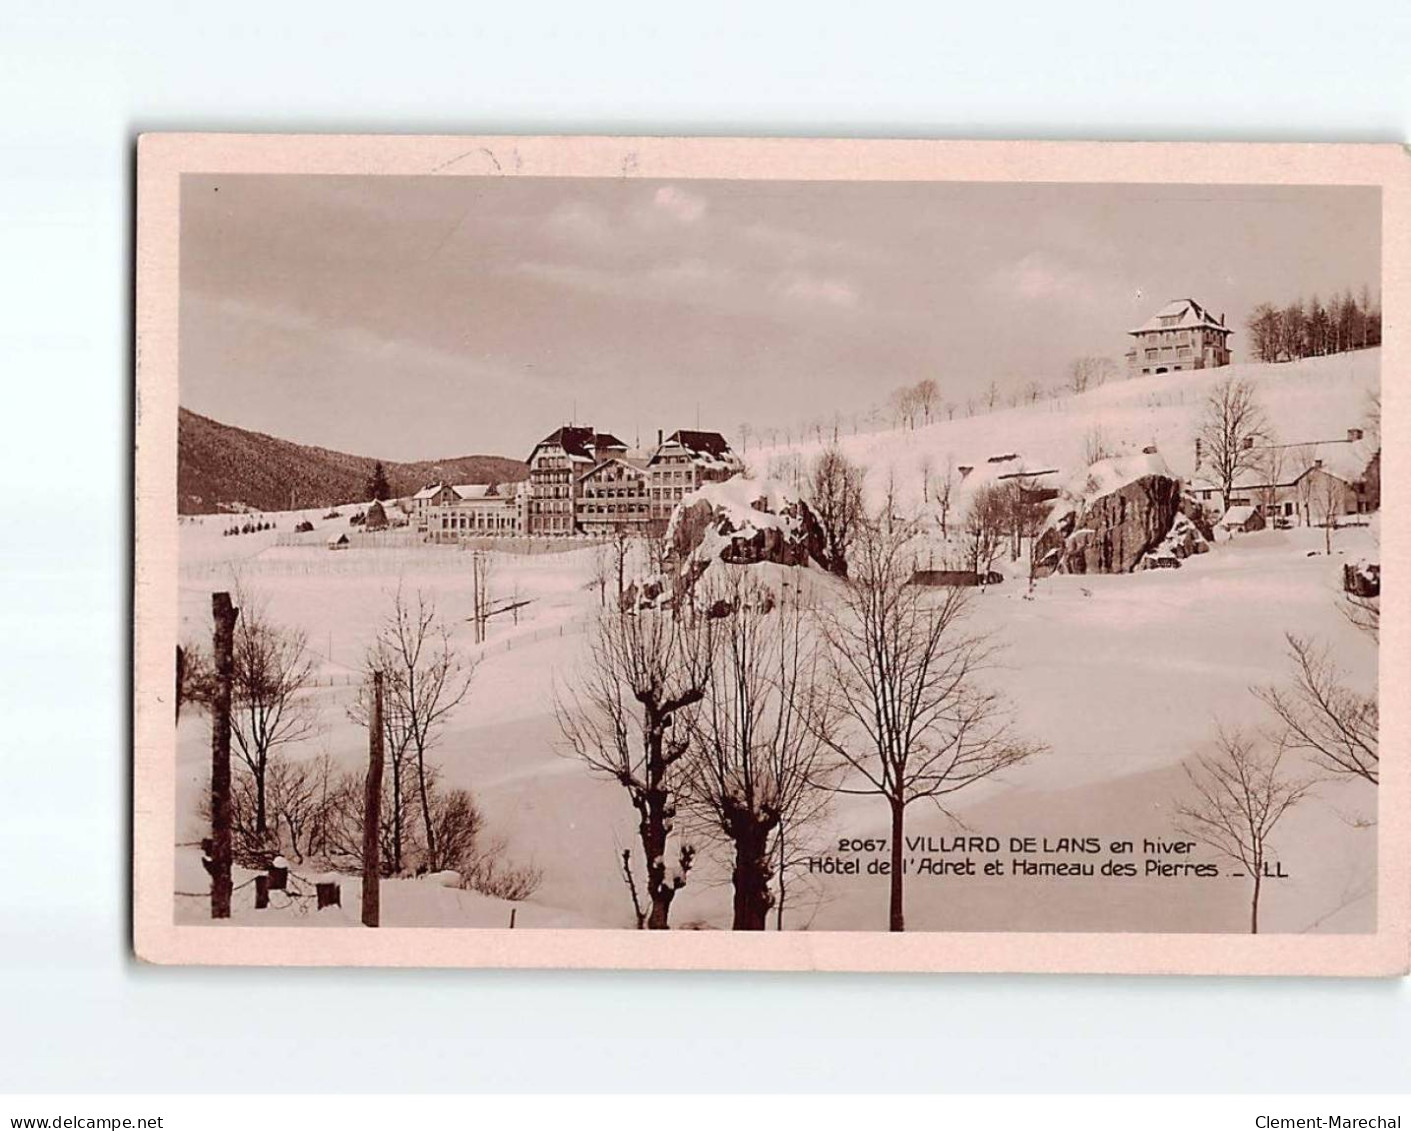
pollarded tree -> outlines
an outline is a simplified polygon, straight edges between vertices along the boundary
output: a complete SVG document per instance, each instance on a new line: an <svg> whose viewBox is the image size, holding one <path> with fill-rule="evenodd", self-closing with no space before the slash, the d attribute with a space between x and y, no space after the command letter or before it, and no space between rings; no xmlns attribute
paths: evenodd
<svg viewBox="0 0 1411 1131"><path fill-rule="evenodd" d="M233 642L231 732L236 752L247 768L252 778L254 832L262 837L270 831L266 776L272 756L280 749L310 737L316 730L317 716L308 692L312 682L313 662L308 653L305 633L297 628L280 626L269 619L264 603L243 592L237 597L242 614L236 623Z"/></svg>
<svg viewBox="0 0 1411 1131"><path fill-rule="evenodd" d="M889 924L893 932L905 929L903 860L907 811L918 801L943 806L945 797L1036 755L1042 747L1014 735L1006 702L981 681L994 653L993 641L966 625L971 590L955 587L933 589L912 585L914 527L904 523L869 522L859 540L855 566L837 603L819 613L819 629L826 644L824 659L827 710L814 713L815 732L846 768L836 791L881 797L890 811Z"/></svg>
<svg viewBox="0 0 1411 1131"><path fill-rule="evenodd" d="M1266 745L1243 732L1220 730L1211 753L1200 756L1194 766L1186 768L1193 796L1177 806L1177 824L1183 833L1243 867L1252 881L1250 933L1258 933L1260 895L1266 866L1274 857L1269 838L1280 819L1307 795L1313 782L1289 776L1283 761L1287 749L1281 744Z"/></svg>
<svg viewBox="0 0 1411 1131"><path fill-rule="evenodd" d="M638 839L644 855L649 910L639 916L639 924L649 929L668 929L673 896L685 885L695 852L691 845L680 846L675 867L668 865L668 851L675 828L682 781L682 760L689 750L689 732L683 715L703 700L710 678L714 622L687 609L609 610L602 611L590 636L587 657L578 686L561 690L556 696L555 713L566 748L596 774L621 785L638 817ZM629 852L623 866L636 902Z"/></svg>
<svg viewBox="0 0 1411 1131"><path fill-rule="evenodd" d="M1256 470L1260 457L1259 446L1270 438L1270 430L1264 412L1257 399L1254 387L1248 380L1231 375L1219 382L1208 396L1199 431L1203 454L1220 485L1223 507L1228 510L1234 482L1244 472Z"/></svg>
<svg viewBox="0 0 1411 1131"><path fill-rule="evenodd" d="M719 622L716 654L704 700L689 715L691 750L685 762L683 793L707 836L721 843L732 856L733 930L763 930L776 901L771 886L780 845L785 830L796 840L821 818L829 796L821 787L829 779L827 750L813 721L811 700L818 660L808 640L804 613L795 599L786 598L776 606L773 596L756 583L736 577L718 599L732 611Z"/></svg>

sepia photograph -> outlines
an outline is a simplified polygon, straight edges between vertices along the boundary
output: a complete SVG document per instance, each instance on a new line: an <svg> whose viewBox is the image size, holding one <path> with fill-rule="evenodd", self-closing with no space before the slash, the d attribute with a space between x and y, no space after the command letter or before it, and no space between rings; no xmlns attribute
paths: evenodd
<svg viewBox="0 0 1411 1131"><path fill-rule="evenodd" d="M1388 921L1378 864L1383 188L1377 184L967 178L753 174L747 159L720 175L655 175L626 148L615 175L538 175L505 146L471 148L430 173L196 169L169 178L174 370L160 464L139 463L139 508L160 499L167 532L138 547L172 558L159 598L175 611L159 693L171 826L137 819L167 863L138 884L174 928L246 929L214 943L224 960L292 928L315 956L325 929L561 930L935 935L1374 936ZM139 663L150 642L139 592Z"/></svg>

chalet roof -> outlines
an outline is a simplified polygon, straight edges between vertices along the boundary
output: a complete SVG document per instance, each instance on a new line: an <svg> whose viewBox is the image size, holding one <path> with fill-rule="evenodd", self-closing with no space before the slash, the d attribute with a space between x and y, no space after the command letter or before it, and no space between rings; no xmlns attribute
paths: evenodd
<svg viewBox="0 0 1411 1131"><path fill-rule="evenodd" d="M433 498L445 486L440 482L424 487L415 493L412 497L415 500L421 500Z"/></svg>
<svg viewBox="0 0 1411 1131"><path fill-rule="evenodd" d="M642 458L629 456L617 456L601 461L578 477L580 481L586 480L612 464L619 464L632 470L642 472L646 469L648 461Z"/></svg>
<svg viewBox="0 0 1411 1131"><path fill-rule="evenodd" d="M683 429L672 433L652 457L649 462L654 462L660 454L662 449L673 444L685 449L695 462L722 465L736 465L738 460L724 436L720 432Z"/></svg>
<svg viewBox="0 0 1411 1131"><path fill-rule="evenodd" d="M548 445L560 446L572 460L596 460L595 452L603 450L627 451L627 445L612 434L595 432L591 427L562 426L539 442L534 449Z"/></svg>
<svg viewBox="0 0 1411 1131"><path fill-rule="evenodd" d="M1142 325L1127 332L1133 335L1159 330L1206 328L1225 334L1234 332L1193 299L1182 298L1172 300L1156 312ZM1167 323L1162 320L1175 318L1179 320Z"/></svg>

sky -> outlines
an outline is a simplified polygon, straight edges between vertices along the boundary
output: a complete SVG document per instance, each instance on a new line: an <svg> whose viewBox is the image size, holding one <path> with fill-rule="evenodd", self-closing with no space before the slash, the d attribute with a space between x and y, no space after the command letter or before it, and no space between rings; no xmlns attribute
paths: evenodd
<svg viewBox="0 0 1411 1131"><path fill-rule="evenodd" d="M740 429L796 428L819 417L865 415L898 385L932 377L945 400L963 404L995 381L1004 391L1059 382L1074 357L1124 356L1132 329L1172 297L1192 297L1232 325L1235 361L1246 358L1245 318L1257 304L1380 286L1379 190L1367 188L752 181L462 177L185 175L181 209L180 401L186 407L229 424L361 455L408 461L485 453L524 458L536 441L563 423L589 424L634 444L685 426L720 430L738 444Z"/></svg>

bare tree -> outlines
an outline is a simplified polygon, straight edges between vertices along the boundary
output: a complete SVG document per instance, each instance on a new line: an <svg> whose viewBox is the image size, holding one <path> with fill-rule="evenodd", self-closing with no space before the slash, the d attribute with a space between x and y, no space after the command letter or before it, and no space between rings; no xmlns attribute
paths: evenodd
<svg viewBox="0 0 1411 1131"><path fill-rule="evenodd" d="M863 491L864 469L850 461L838 447L829 447L816 457L809 470L806 498L821 526L825 538L830 570L840 576L846 577L848 572L848 554L864 516Z"/></svg>
<svg viewBox="0 0 1411 1131"><path fill-rule="evenodd" d="M263 604L242 592L237 596L242 614L234 626L231 725L236 751L253 778L255 831L261 836L269 832L266 777L271 755L280 748L304 740L315 732L317 715L307 692L312 681L313 663L307 651L306 635L301 629L281 627L270 620Z"/></svg>
<svg viewBox="0 0 1411 1131"><path fill-rule="evenodd" d="M1304 477L1314 479L1311 489L1312 508L1313 514L1324 530L1325 544L1325 554L1331 555L1333 535L1337 527L1339 517L1343 513L1345 497L1343 484L1334 476L1324 473L1315 477L1310 473Z"/></svg>
<svg viewBox="0 0 1411 1131"><path fill-rule="evenodd" d="M710 838L722 843L732 855L733 930L764 930L776 897L771 887L781 831L787 827L793 836L820 818L828 796L818 787L826 778L826 750L818 733L824 728L810 726L809 701L818 662L806 639L804 614L795 601L787 600L775 608L772 595L756 583L735 579L722 597L734 611L720 622L718 647L704 700L690 715L691 752L685 763L683 793Z"/></svg>
<svg viewBox="0 0 1411 1131"><path fill-rule="evenodd" d="M371 670L382 670L385 678L385 723L393 729L388 744L395 765L397 748L405 750L415 770L424 841L423 868L435 872L446 866L440 851L433 809L432 778L426 755L439 739L448 717L467 698L477 662L460 659L452 645L448 631L438 616L433 597L418 590L413 601L406 599L400 585L394 596L393 609L382 624L367 663Z"/></svg>
<svg viewBox="0 0 1411 1131"><path fill-rule="evenodd" d="M1261 886L1267 864L1273 857L1269 839L1279 820L1310 791L1311 781L1287 777L1282 764L1286 748L1278 744L1267 746L1240 731L1219 730L1212 753L1198 757L1195 766L1186 768L1194 796L1176 807L1179 830L1243 867L1252 881L1250 931L1257 934Z"/></svg>
<svg viewBox="0 0 1411 1131"><path fill-rule="evenodd" d="M1084 457L1085 465L1090 468L1094 464L1113 457L1117 453L1106 432L1100 424L1093 424L1086 433L1084 439Z"/></svg>
<svg viewBox="0 0 1411 1131"><path fill-rule="evenodd" d="M943 806L943 798L1033 756L1040 748L1013 735L1007 706L997 693L980 685L980 675L993 656L993 643L965 626L970 590L955 587L938 590L911 585L914 527L878 521L867 526L852 574L839 602L819 613L819 626L824 642L828 712L814 714L814 730L848 770L837 791L884 798L891 816L889 926L894 932L905 929L903 858L907 809L920 800Z"/></svg>
<svg viewBox="0 0 1411 1131"><path fill-rule="evenodd" d="M1234 482L1244 472L1255 469L1259 458L1258 445L1268 440L1270 432L1265 415L1257 400L1254 386L1248 380L1232 375L1219 382L1208 396L1199 431L1202 450L1219 482L1223 507L1228 510Z"/></svg>
<svg viewBox="0 0 1411 1131"><path fill-rule="evenodd" d="M976 575L984 578L991 570L995 559L999 556L1009 515L1009 498L1004 488L996 484L989 484L976 490L965 516L964 532L967 557Z"/></svg>
<svg viewBox="0 0 1411 1131"><path fill-rule="evenodd" d="M1295 448L1285 450L1291 467L1300 467L1305 469L1295 481L1294 487L1300 519L1304 526L1313 526L1313 504L1317 481L1315 477L1307 473L1315 464L1315 448L1311 445L1301 445Z"/></svg>
<svg viewBox="0 0 1411 1131"><path fill-rule="evenodd" d="M675 827L682 774L681 761L689 749L689 732L677 717L700 702L710 681L713 621L683 608L606 612L599 617L590 638L588 657L579 688L556 694L555 713L566 747L595 773L621 785L638 816L638 836L645 859L647 896L650 906L644 925L649 929L668 929L671 900L685 884L695 853L691 845L680 847L675 868L668 867L667 852ZM631 881L630 859L623 864Z"/></svg>
<svg viewBox="0 0 1411 1131"><path fill-rule="evenodd" d="M944 475L935 481L934 487L936 504L939 514L942 539L949 537L949 520L956 484L956 478L953 458L948 456Z"/></svg>
<svg viewBox="0 0 1411 1131"><path fill-rule="evenodd" d="M1076 359L1070 364L1067 376L1067 387L1074 393L1080 394L1105 382L1112 374L1115 368L1110 358L1095 356L1084 356Z"/></svg>
<svg viewBox="0 0 1411 1131"><path fill-rule="evenodd" d="M924 378L914 386L914 396L918 407L922 413L925 424L930 424L939 401L939 387L936 381L930 378Z"/></svg>
<svg viewBox="0 0 1411 1131"><path fill-rule="evenodd" d="M1258 485L1261 508L1266 518L1273 518L1277 510L1280 488L1285 466L1286 449L1279 445L1268 445L1259 449L1253 462L1259 479Z"/></svg>
<svg viewBox="0 0 1411 1131"><path fill-rule="evenodd" d="M916 390L914 386L903 386L895 389L891 395L891 401L895 424L899 427L914 428L916 415L919 406L917 401Z"/></svg>
<svg viewBox="0 0 1411 1131"><path fill-rule="evenodd" d="M1379 780L1379 705L1375 693L1367 695L1350 688L1327 647L1318 648L1311 640L1286 633L1293 678L1287 686L1268 685L1253 690L1281 721L1285 733L1283 741L1290 748L1303 751L1321 768L1334 775L1359 777L1376 785Z"/></svg>

